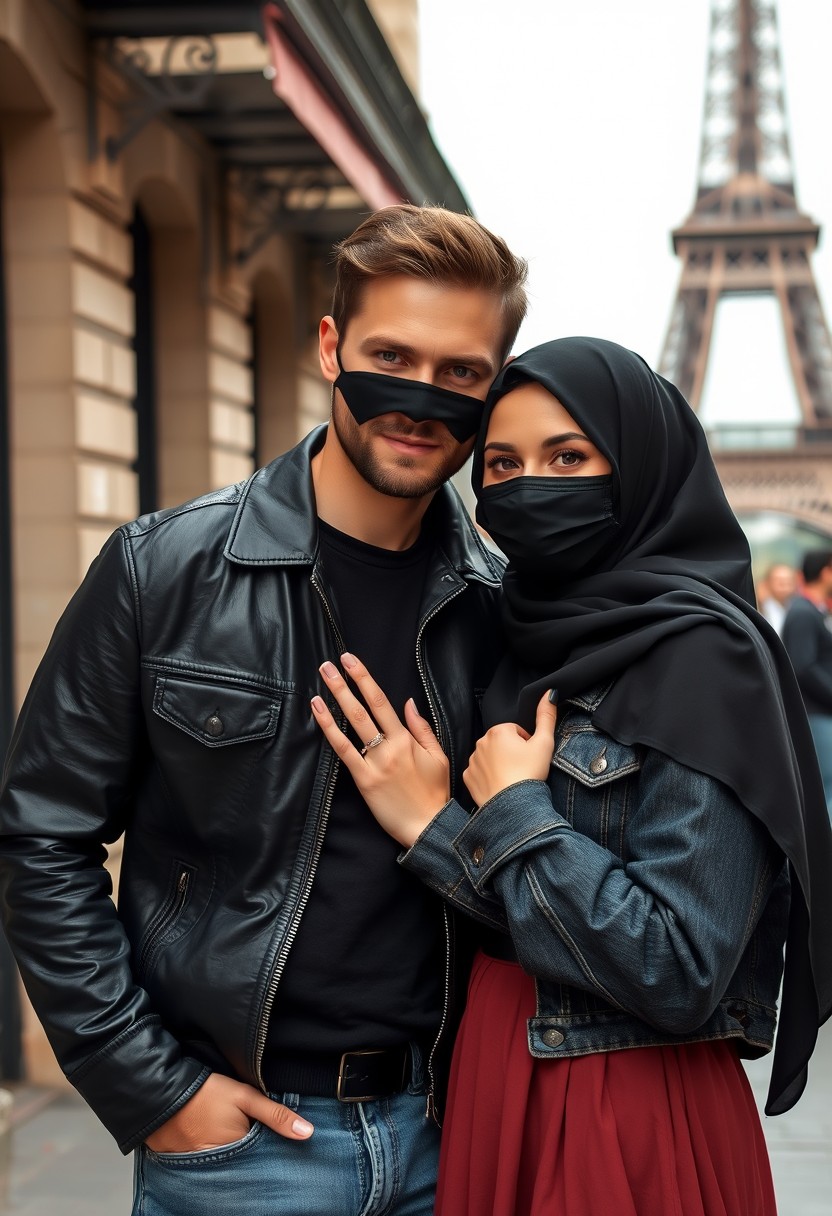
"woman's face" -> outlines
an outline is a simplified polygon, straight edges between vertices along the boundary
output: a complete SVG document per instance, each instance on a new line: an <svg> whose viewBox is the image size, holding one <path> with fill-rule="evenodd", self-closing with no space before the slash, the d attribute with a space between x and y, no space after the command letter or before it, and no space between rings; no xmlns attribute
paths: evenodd
<svg viewBox="0 0 832 1216"><path fill-rule="evenodd" d="M490 417L484 450L484 486L494 485L520 476L593 476L609 474L611 470L610 462L581 430L557 398L537 382L529 381L514 389L501 398Z"/></svg>

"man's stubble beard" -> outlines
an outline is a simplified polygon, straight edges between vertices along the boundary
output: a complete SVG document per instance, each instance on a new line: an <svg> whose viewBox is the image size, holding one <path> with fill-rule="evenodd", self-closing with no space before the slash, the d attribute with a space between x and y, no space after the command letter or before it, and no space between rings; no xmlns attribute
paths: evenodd
<svg viewBox="0 0 832 1216"><path fill-rule="evenodd" d="M428 475L417 481L407 475L407 470L415 468L416 461L403 455L397 458L397 464L403 476L398 477L395 470L383 467L372 451L371 441L385 430L364 433L346 407L334 405L332 412L332 423L341 446L350 461L365 481L376 491L387 496L399 498L420 498L433 493L439 488L463 466L466 456L459 458L458 453L447 455L437 468ZM364 423L364 428L371 428L373 423ZM415 425L413 433L420 433Z"/></svg>

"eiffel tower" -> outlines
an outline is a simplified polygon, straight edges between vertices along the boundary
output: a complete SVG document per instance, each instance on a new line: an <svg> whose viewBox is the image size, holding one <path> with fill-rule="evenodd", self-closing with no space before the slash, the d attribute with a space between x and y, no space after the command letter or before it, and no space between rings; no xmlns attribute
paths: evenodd
<svg viewBox="0 0 832 1216"><path fill-rule="evenodd" d="M715 429L708 434L721 478L734 511L743 516L775 510L832 536L832 345L810 262L820 236L820 226L798 208L785 108L775 3L771 0L712 0L707 81L696 200L691 214L672 234L674 249L682 261L681 276L659 367L663 375L677 384L696 410L701 407L719 302L735 295L767 295L779 303L789 367L801 416L796 425L767 424L755 415L755 400L747 401L747 421L741 426Z"/></svg>

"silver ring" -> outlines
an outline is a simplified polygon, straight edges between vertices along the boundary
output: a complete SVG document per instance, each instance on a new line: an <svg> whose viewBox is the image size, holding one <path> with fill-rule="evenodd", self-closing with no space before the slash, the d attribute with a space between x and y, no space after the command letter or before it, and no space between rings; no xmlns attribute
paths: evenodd
<svg viewBox="0 0 832 1216"><path fill-rule="evenodd" d="M379 732L370 740L364 745L360 751L360 756L366 756L367 751L380 745L384 741L386 737L383 733Z"/></svg>

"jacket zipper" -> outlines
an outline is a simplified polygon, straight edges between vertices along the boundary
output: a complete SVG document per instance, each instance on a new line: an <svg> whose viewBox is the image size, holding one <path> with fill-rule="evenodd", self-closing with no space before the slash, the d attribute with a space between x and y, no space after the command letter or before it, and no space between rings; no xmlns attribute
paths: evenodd
<svg viewBox="0 0 832 1216"><path fill-rule="evenodd" d="M340 762L334 759L324 799L310 866L303 892L296 908L295 916L273 969L262 1010L256 1042L255 1072L260 1088L266 1092L262 1074L262 1062L270 1017L283 969L298 929L302 915L309 897L322 847L334 793L335 783ZM428 1057L427 1068L429 1082L426 1115L430 1115L438 1123L435 1111L435 1083L434 1062L436 1050L443 1034L449 1013L450 999L451 947L448 908L443 904L443 914L445 938L445 972L443 1006L439 1027ZM417 666L440 743L445 740L437 708L431 693L422 657L421 644L425 627L444 606L464 591L466 587L460 586L440 601L422 621L417 635L416 650ZM315 571L310 581L320 597L340 652L345 649L334 616ZM343 715L339 720L342 730L346 721Z"/></svg>
<svg viewBox="0 0 832 1216"><path fill-rule="evenodd" d="M299 927L303 912L308 901L321 852L331 807L340 761L333 755L333 762L322 805L322 811L317 830L310 864L304 888L295 910L295 914L271 975L259 1023L255 1051L255 1072L260 1089L266 1092L262 1074L262 1062L271 1014L282 973L290 950ZM321 599L340 653L346 649L341 638L335 619L315 571L313 571L310 581ZM347 722L342 715L337 721L342 730Z"/></svg>
<svg viewBox="0 0 832 1216"><path fill-rule="evenodd" d="M425 1117L433 1119L437 1126L442 1127L435 1108L436 1104L434 1064L435 1053L444 1033L448 1018L450 1002L450 988L452 964L452 956L451 937L448 907L443 900L443 921L445 937L445 967L443 1009L437 1033L428 1057L427 1068L429 1082L426 1105Z"/></svg>
<svg viewBox="0 0 832 1216"><path fill-rule="evenodd" d="M442 729L437 708L431 693L422 656L422 642L424 631L427 625L445 605L462 593L466 589L463 585L441 600L434 607L421 623L418 631L416 643L416 653L417 665L420 677L428 702L439 742L450 751L447 740ZM450 754L448 759L452 761Z"/></svg>
<svg viewBox="0 0 832 1216"><path fill-rule="evenodd" d="M140 954L138 965L138 974L144 975L152 959L158 952L164 934L177 919L183 908L187 898L190 881L191 870L183 867L178 876L174 890L167 905L163 910L156 925L149 936Z"/></svg>
<svg viewBox="0 0 832 1216"><path fill-rule="evenodd" d="M438 1126L439 1120L436 1113L436 1085L434 1065L436 1051L443 1035L449 1016L451 971L451 939L448 906L443 902L443 918L445 938L445 971L442 1013L439 1026L427 1060L428 1088L426 1108L426 1117L431 1117ZM453 592L438 602L421 623L417 636L416 649L417 666L430 709L439 742L446 748L451 766L451 781L453 785L453 757L450 743L442 729L437 706L432 696L422 655L422 642L424 631L427 625L445 605L465 591L465 585L456 587Z"/></svg>

